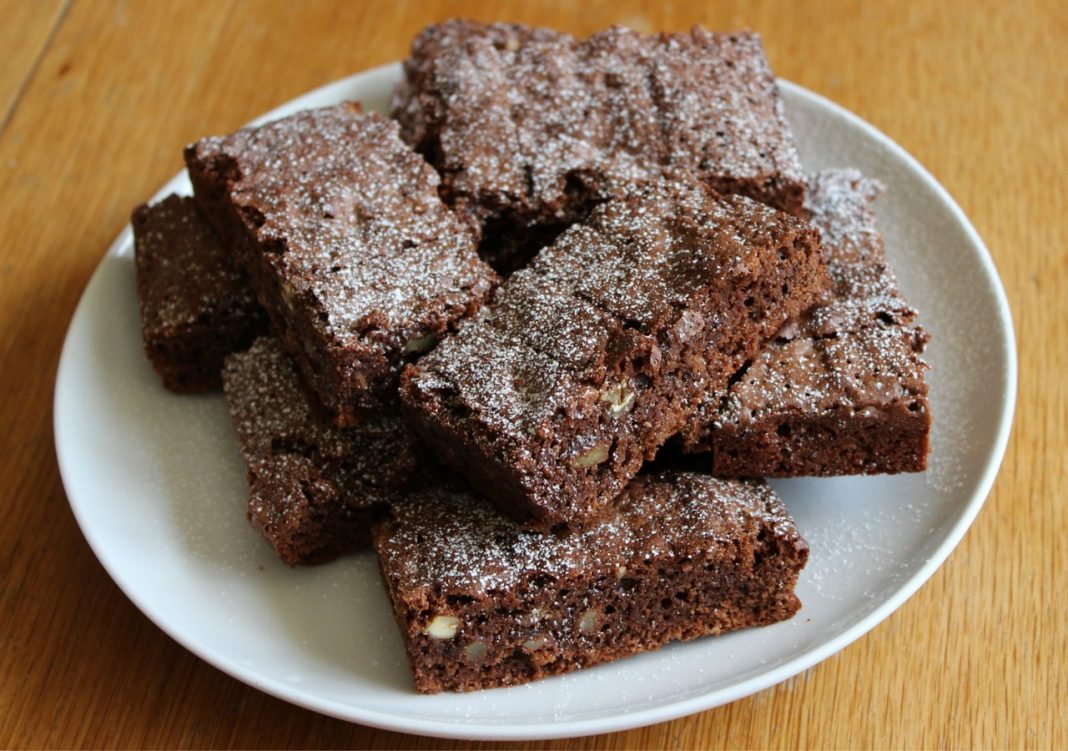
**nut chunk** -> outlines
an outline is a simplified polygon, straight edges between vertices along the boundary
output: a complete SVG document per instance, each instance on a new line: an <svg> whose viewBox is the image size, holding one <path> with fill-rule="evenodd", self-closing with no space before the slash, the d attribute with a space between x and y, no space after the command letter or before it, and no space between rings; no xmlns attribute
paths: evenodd
<svg viewBox="0 0 1068 751"><path fill-rule="evenodd" d="M230 253L197 209L193 199L172 194L155 205L143 205L134 210L131 220L135 244L136 273L145 353L167 388L176 392L196 392L219 388L221 384L221 371L226 354L246 348L259 335L267 331L267 316L257 302L246 276L236 268Z"/></svg>
<svg viewBox="0 0 1068 751"><path fill-rule="evenodd" d="M427 348L460 319L478 309L496 281L492 272L478 259L471 237L437 197L439 179L433 169L399 139L396 123L375 114L361 114L357 104L304 112L229 136L204 139L186 148L186 159L198 202L225 237L232 238L277 334L323 402L345 426L366 413L396 403L396 381L403 363Z"/></svg>
<svg viewBox="0 0 1068 751"><path fill-rule="evenodd" d="M801 607L793 589L809 552L781 500L763 483L721 480L691 472L637 477L623 492L615 514L585 530L550 536L526 531L479 499L457 489L428 486L395 506L392 518L373 527L373 543L404 639L419 692L462 691L518 684L655 649L672 640L685 640L788 619Z"/></svg>
<svg viewBox="0 0 1068 751"><path fill-rule="evenodd" d="M813 176L805 205L813 223L821 232L823 253L833 284L829 301L788 325L763 349L726 395L706 399L686 436L689 451L712 450L713 473L722 476L790 476L892 473L925 469L931 421L924 375L927 366L920 358L928 334L914 322L918 313L903 299L885 257L882 237L876 226L872 202L882 187L853 170L830 170Z"/></svg>
<svg viewBox="0 0 1068 751"><path fill-rule="evenodd" d="M636 186L630 194L597 207L587 221L568 230L502 286L493 305L409 369L402 378L401 400L412 422L445 463L465 475L479 491L520 520L541 528L584 521L601 513L666 439L682 428L706 392L725 389L731 374L788 318L813 305L826 281L815 230L800 220L741 196L720 198L681 175L672 180Z"/></svg>
<svg viewBox="0 0 1068 751"><path fill-rule="evenodd" d="M695 170L708 185L721 192L744 194L794 214L800 211L805 182L792 136L759 36L748 32L715 33L696 27L689 33L645 35L617 26L581 40L550 29L454 20L428 27L416 37L391 108L406 137L442 173L445 200L483 235L483 253L502 270L523 266L528 256L573 222L584 218L593 205L617 194L623 184L654 177L662 167Z"/></svg>
<svg viewBox="0 0 1068 751"><path fill-rule="evenodd" d="M272 545L281 559L289 565L321 563L368 544L370 523L383 515L389 503L408 490L421 466L421 449L399 417L383 417L363 421L353 428L337 428L300 381L296 366L273 337L258 339L249 351L229 356L224 371L225 393L247 468L250 491L248 514L251 522Z"/></svg>

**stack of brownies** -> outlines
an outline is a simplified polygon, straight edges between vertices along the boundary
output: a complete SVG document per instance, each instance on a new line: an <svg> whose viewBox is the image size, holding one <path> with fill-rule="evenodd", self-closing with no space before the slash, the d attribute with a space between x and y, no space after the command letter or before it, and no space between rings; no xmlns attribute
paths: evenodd
<svg viewBox="0 0 1068 751"><path fill-rule="evenodd" d="M871 204L881 188L851 169L804 176L758 36L707 32L646 36L618 27L582 40L550 30L454 21L425 29L415 40L388 119L347 102L191 144L184 152L195 194L137 208L133 218L145 350L167 387L179 392L224 388L249 475L249 519L288 565L321 563L369 545L376 551L420 691L465 690L522 683L687 639L788 619L801 606L793 591L809 550L776 493L757 477L919 471L925 467L930 419L920 353L927 342L886 263ZM673 466L663 455L705 454Z"/></svg>

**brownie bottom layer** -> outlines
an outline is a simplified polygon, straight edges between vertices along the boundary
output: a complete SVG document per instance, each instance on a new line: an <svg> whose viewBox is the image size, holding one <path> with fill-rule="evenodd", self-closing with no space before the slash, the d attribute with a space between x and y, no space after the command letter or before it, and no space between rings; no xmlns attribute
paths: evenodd
<svg viewBox="0 0 1068 751"><path fill-rule="evenodd" d="M904 407L893 414L874 412L868 416L852 414L814 418L810 415L791 417L774 416L748 424L742 428L735 426L716 427L711 436L713 474L722 477L770 477L825 476L864 474L889 474L924 471L927 464L930 414L927 410L911 411Z"/></svg>

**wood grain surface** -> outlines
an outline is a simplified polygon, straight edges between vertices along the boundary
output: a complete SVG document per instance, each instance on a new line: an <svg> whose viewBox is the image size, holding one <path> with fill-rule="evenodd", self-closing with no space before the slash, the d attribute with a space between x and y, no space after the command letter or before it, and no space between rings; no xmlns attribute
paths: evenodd
<svg viewBox="0 0 1068 751"><path fill-rule="evenodd" d="M880 747L1068 747L1064 702L1068 694L1068 221L1068 6L1063 2L707 2L340 2L241 1L0 0L0 394L0 485L4 507L0 535L0 748L312 747L457 748L472 745L390 733L326 718L273 699L224 675L184 650L146 619L119 591L90 552L69 509L54 460L51 407L56 367L67 325L89 277L133 208L181 168L180 146L201 135L224 132L313 87L404 56L411 36L427 23L456 15L550 25L581 35L616 22L648 30L749 27L761 31L775 72L834 100L876 125L919 159L958 200L988 245L1008 291L1019 344L1020 390L1013 436L994 490L971 530L940 571L893 616L843 652L793 679L742 701L676 721L619 734L551 743L493 744L517 748Z"/></svg>

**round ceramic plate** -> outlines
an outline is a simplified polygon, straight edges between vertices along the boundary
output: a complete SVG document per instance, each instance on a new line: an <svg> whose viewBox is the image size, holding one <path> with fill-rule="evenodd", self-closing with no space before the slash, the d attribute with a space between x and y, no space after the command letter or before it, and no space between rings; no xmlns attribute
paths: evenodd
<svg viewBox="0 0 1068 751"><path fill-rule="evenodd" d="M934 572L962 537L990 489L1006 445L1016 389L1014 340L1006 299L990 257L970 223L941 186L908 154L872 127L823 98L783 81L781 88L806 170L853 165L888 186L877 207L889 254L905 295L919 310L932 339L926 355L934 422L929 471L907 476L793 480L775 483L811 547L811 559L797 586L804 608L784 624L681 644L533 685L458 695L420 696L413 689L402 642L371 553L315 568L291 569L281 564L245 519L246 490L241 459L222 396L176 396L164 390L142 353L130 231L122 231L91 280L71 324L59 366L54 407L56 449L69 500L85 536L110 575L142 611L181 644L227 673L270 694L328 715L399 731L471 739L531 739L601 733L664 721L736 700L784 680L840 650L888 616ZM382 111L401 67L392 64L319 89L267 115L266 119L351 98ZM190 191L185 174L175 177L158 194Z"/></svg>

